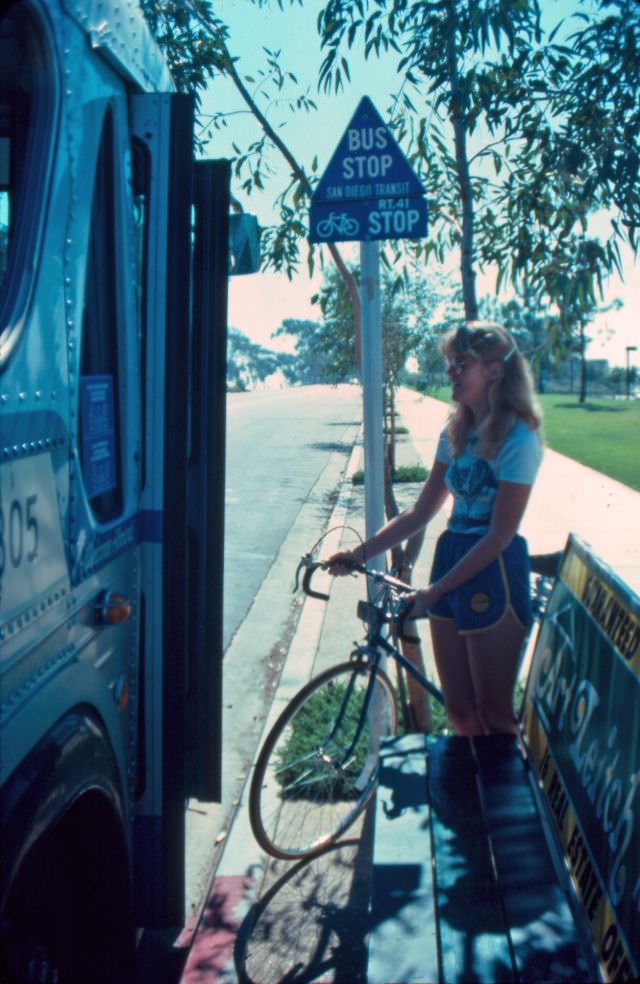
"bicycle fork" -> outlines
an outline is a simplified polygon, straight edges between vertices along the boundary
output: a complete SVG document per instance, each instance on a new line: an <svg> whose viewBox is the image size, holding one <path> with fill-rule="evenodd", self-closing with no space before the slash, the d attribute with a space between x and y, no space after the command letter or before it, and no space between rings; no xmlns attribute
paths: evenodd
<svg viewBox="0 0 640 984"><path fill-rule="evenodd" d="M366 654L369 659L369 664L363 664L364 670L355 665L330 731L320 752L322 760L339 772L344 773L354 758L365 724L373 710L372 703L374 691L381 655L379 651L368 647L358 647L353 653L359 656ZM356 679L361 672L368 672L369 677L355 732L347 749L337 758L326 752L340 730L352 697ZM365 788L377 763L380 735L373 734L373 741L366 758L362 771L355 784L359 791Z"/></svg>

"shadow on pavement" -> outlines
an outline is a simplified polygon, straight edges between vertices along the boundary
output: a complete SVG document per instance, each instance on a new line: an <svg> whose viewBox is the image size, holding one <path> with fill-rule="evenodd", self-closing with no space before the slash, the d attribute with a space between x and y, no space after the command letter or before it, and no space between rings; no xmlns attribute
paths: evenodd
<svg viewBox="0 0 640 984"><path fill-rule="evenodd" d="M350 443L337 441L335 442L314 442L308 445L309 448L329 453L337 452L346 454L350 453L352 445Z"/></svg>
<svg viewBox="0 0 640 984"><path fill-rule="evenodd" d="M287 866L284 862L271 862L266 877L266 890L244 919L236 938L234 957L238 981L242 984L263 984L267 980L290 984L307 984L311 982L361 984L366 980L366 937L369 927L370 878L372 842L371 836L372 818L367 811L362 839L342 841L317 858Z"/></svg>

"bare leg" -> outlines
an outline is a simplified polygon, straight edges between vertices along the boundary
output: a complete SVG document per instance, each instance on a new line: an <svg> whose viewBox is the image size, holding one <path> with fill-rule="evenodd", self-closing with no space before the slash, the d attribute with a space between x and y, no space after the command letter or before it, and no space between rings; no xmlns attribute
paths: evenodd
<svg viewBox="0 0 640 984"><path fill-rule="evenodd" d="M473 680L470 669L465 639L461 637L452 621L431 618L430 624L435 661L444 695L447 714L457 735L480 735L486 733L478 713Z"/></svg>
<svg viewBox="0 0 640 984"><path fill-rule="evenodd" d="M477 711L484 728L480 733L491 734L517 734L517 729L513 707L513 693L517 677L521 647L525 632L512 613L508 612L496 627L466 637L470 671L473 683Z"/></svg>

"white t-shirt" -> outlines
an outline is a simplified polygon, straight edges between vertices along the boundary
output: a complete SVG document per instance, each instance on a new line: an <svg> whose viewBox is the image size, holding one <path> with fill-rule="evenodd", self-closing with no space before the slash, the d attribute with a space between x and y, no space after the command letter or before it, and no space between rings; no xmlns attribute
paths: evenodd
<svg viewBox="0 0 640 984"><path fill-rule="evenodd" d="M522 419L518 418L503 442L497 455L491 459L480 458L477 453L478 437L475 431L471 431L462 454L456 458L446 430L441 433L436 453L436 460L447 465L445 481L454 498L454 503L447 527L453 532L485 534L489 527L499 482L506 481L533 485L542 457L541 442L537 431L532 431Z"/></svg>

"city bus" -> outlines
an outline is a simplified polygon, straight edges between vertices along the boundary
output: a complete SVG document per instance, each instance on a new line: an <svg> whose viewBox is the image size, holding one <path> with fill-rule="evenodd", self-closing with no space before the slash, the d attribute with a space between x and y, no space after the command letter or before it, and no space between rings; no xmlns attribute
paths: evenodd
<svg viewBox="0 0 640 984"><path fill-rule="evenodd" d="M229 265L229 162L194 160L194 99L178 92L137 4L129 0L6 0L0 6L0 577L0 937L2 945L0 980L122 984L134 968L135 928L184 925L185 804L190 796L212 803L220 799L226 312Z"/></svg>

